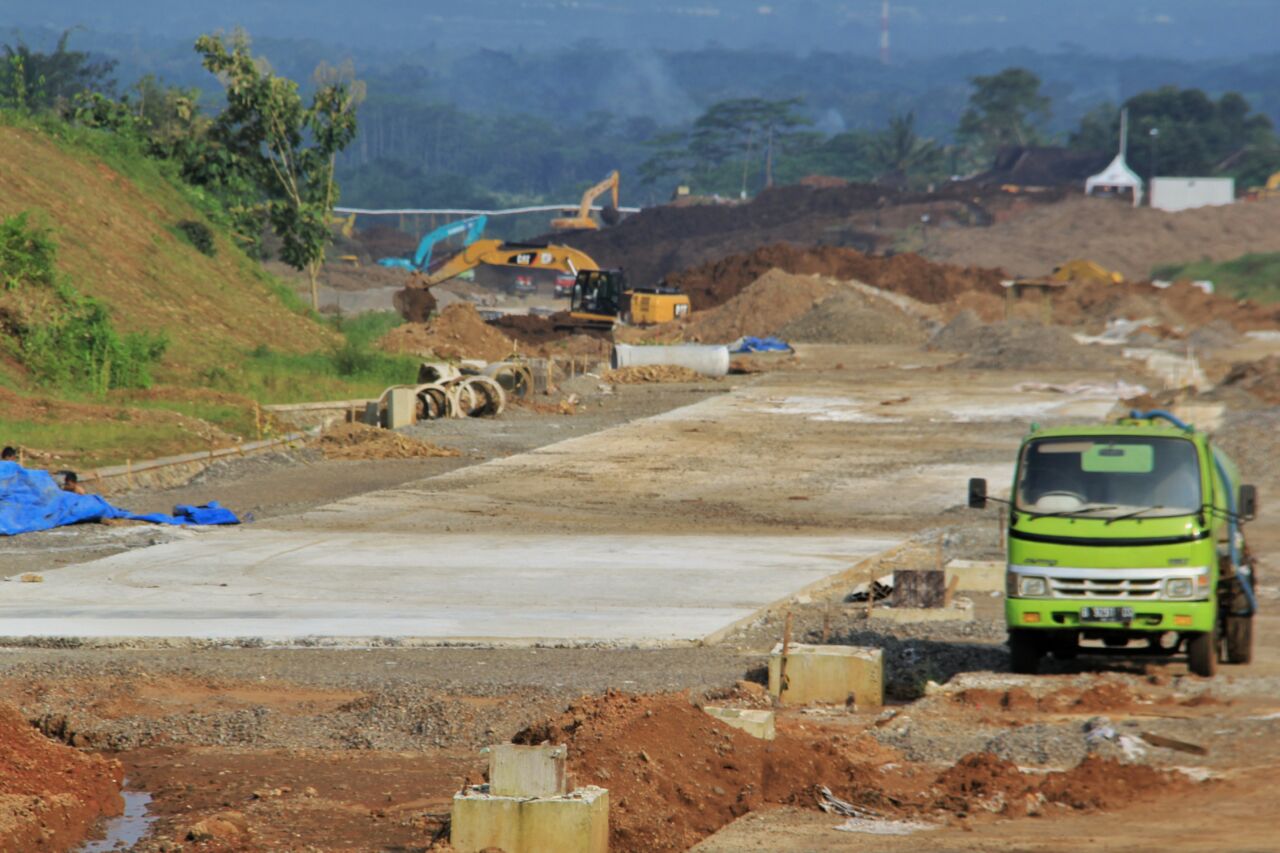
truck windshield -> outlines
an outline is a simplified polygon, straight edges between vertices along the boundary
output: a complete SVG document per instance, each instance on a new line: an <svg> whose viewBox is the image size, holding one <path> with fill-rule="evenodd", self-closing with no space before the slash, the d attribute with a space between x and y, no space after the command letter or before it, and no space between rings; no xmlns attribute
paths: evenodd
<svg viewBox="0 0 1280 853"><path fill-rule="evenodd" d="M1025 445L1020 461L1016 495L1016 509L1033 514L1072 515L1118 519L1122 516L1153 518L1195 513L1201 505L1200 475L1195 444L1185 439L1123 436L1049 438L1034 440Z"/></svg>

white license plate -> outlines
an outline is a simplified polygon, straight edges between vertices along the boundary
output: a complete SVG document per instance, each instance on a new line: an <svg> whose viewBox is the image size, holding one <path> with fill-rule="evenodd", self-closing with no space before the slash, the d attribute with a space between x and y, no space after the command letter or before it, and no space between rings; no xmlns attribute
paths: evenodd
<svg viewBox="0 0 1280 853"><path fill-rule="evenodd" d="M1099 606L1088 606L1080 608L1080 622L1131 622L1134 617L1133 607Z"/></svg>

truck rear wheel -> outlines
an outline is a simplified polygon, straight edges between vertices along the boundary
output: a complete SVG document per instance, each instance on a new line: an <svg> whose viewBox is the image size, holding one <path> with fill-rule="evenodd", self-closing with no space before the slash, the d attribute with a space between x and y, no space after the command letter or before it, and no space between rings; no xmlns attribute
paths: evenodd
<svg viewBox="0 0 1280 853"><path fill-rule="evenodd" d="M1013 630L1009 632L1008 641L1011 659L1011 671L1018 674L1036 674L1039 669L1039 663L1044 651L1044 647L1039 636L1031 632L1020 630Z"/></svg>
<svg viewBox="0 0 1280 853"><path fill-rule="evenodd" d="M1218 647L1216 630L1188 635L1187 644L1189 669L1193 674L1203 677L1211 677L1215 675L1218 659Z"/></svg>
<svg viewBox="0 0 1280 853"><path fill-rule="evenodd" d="M1234 664L1246 664L1252 662L1253 640L1253 620L1251 616L1233 616L1226 616L1225 627L1226 662Z"/></svg>

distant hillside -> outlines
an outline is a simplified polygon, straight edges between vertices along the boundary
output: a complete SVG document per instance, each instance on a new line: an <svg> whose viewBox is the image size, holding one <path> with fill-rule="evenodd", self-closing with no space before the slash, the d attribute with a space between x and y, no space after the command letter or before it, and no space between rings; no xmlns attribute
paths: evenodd
<svg viewBox="0 0 1280 853"><path fill-rule="evenodd" d="M214 367L233 364L260 343L289 353L315 350L338 339L332 331L285 304L272 280L215 227L213 257L202 254L177 229L178 222L205 219L178 187L161 174L156 164L143 158L122 159L114 166L86 151L56 141L33 129L0 126L0 217L30 210L33 221L53 227L58 246L58 265L78 290L106 302L118 330L166 332L170 343L156 379L181 382Z"/></svg>

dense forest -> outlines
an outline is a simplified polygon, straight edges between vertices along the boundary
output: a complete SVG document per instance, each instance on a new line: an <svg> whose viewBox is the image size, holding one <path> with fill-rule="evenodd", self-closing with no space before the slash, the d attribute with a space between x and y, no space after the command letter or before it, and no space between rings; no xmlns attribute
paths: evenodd
<svg viewBox="0 0 1280 853"><path fill-rule="evenodd" d="M1047 52L1010 48L900 61L887 65L853 52L762 50L723 46L698 49L618 49L603 41L581 41L556 49L452 46L442 51L371 50L302 39L263 38L252 42L253 54L268 61L273 72L314 90L316 67L344 67L358 84L355 137L337 155L337 179L344 205L368 207L436 206L473 207L568 201L615 167L622 172L624 204L646 204L666 199L678 183L697 191L735 196L810 174L922 184L983 170L999 144L1061 144L1088 149L1113 150L1120 105L1128 105L1134 120L1135 165L1167 174L1231 174L1248 186L1280 166L1270 116L1280 114L1280 56L1221 59L1114 57L1066 47ZM85 30L53 35L14 36L6 56L49 57L72 51L98 71L92 87L143 112L177 97L208 120L222 108L222 85L204 69L189 40L147 36L129 42Z"/></svg>

